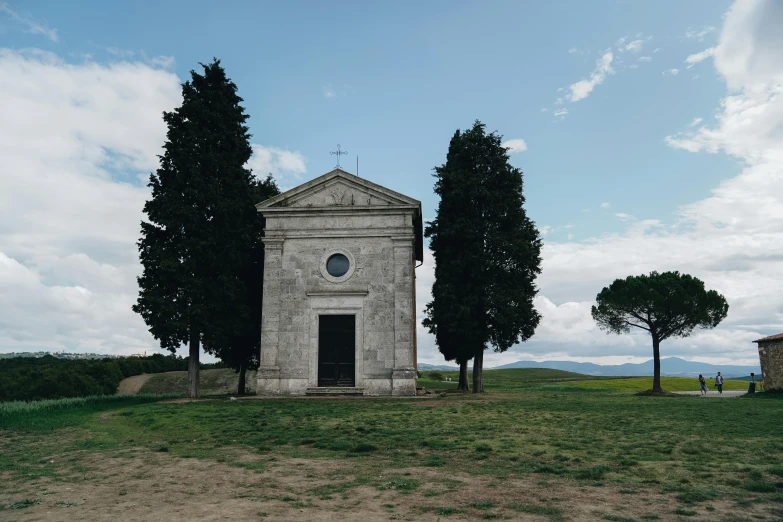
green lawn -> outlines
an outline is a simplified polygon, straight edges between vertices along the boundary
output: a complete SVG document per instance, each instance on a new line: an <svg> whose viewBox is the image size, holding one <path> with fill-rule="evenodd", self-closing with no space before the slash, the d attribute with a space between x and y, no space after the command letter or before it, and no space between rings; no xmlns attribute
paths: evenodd
<svg viewBox="0 0 783 522"><path fill-rule="evenodd" d="M445 393L434 399L403 399L383 398L337 399L207 400L198 402L160 403L150 396L99 399L65 407L0 407L0 478L16 483L44 477L67 481L88 454L101 453L109 457L124 457L142 447L176 457L193 457L264 472L269 461L295 458L347 463L353 478L336 480L343 492L363 484L383 489L396 470L417 468L447 479L459 472L500 481L533 476L542 484L559 482L574 488L611 488L615 490L671 495L681 506L706 505L713 501L731 502L740 512L747 501L760 505L783 503L783 400L764 394L739 398L705 399L698 397L642 397L631 394L650 379L591 379L554 383L543 377L536 382L517 382L514 389L494 380L484 395ZM416 490L421 480L398 478L391 487ZM481 512L466 500L463 505L439 508L446 512ZM51 454L71 456L42 466ZM664 386L675 390L675 381L666 381ZM455 384L431 382L430 386Z"/></svg>
<svg viewBox="0 0 783 522"><path fill-rule="evenodd" d="M623 378L608 380L574 382L562 383L563 386L572 386L587 389L608 389L622 391L631 391L635 392L647 390L652 387L652 377L633 377L631 378ZM661 385L664 390L675 392L688 391L699 391L699 384L698 379L692 378L670 377L661 377ZM740 390L747 391L749 382L735 380L725 380L723 390ZM712 385L712 381L708 381L708 392L717 394L717 388Z"/></svg>
<svg viewBox="0 0 783 522"><path fill-rule="evenodd" d="M512 369L484 370L485 380L487 384L496 384L502 382L538 382L599 379L605 379L605 377L597 377L560 370L544 368L516 368ZM458 378L458 371L438 371L445 377L451 377L455 382ZM421 372L425 378L430 373L430 371ZM468 371L469 378L472 378L472 372Z"/></svg>
<svg viewBox="0 0 783 522"><path fill-rule="evenodd" d="M652 389L652 377L614 377L592 376L558 370L538 368L521 368L517 369L485 370L485 388L501 390L511 390L534 387L546 390L546 385L550 384L557 388L563 386L593 390L637 392ZM699 391L698 378L662 377L661 383L664 390L675 392L684 391ZM439 372L445 377L451 377L451 382L434 381L428 378L431 372L424 372L419 384L426 387L442 389L456 388L458 372ZM739 380L725 380L723 390L748 390L748 383ZM712 385L712 381L708 380L708 391L717 393L717 389ZM472 372L469 372L469 379L472 379Z"/></svg>

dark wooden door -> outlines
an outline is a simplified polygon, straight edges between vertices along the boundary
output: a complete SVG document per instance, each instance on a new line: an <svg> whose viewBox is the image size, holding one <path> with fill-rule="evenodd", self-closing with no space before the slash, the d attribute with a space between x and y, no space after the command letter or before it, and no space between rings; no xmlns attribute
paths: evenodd
<svg viewBox="0 0 783 522"><path fill-rule="evenodd" d="M351 387L355 386L355 315L319 315L318 385L322 387L333 386Z"/></svg>

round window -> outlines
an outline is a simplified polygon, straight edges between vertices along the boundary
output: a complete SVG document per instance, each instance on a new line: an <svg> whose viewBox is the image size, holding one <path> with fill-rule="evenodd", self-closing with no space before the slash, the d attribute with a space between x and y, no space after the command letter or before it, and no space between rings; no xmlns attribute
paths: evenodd
<svg viewBox="0 0 783 522"><path fill-rule="evenodd" d="M338 253L329 257L326 264L326 269L329 275L336 277L342 277L349 271L350 265L349 259L343 254Z"/></svg>

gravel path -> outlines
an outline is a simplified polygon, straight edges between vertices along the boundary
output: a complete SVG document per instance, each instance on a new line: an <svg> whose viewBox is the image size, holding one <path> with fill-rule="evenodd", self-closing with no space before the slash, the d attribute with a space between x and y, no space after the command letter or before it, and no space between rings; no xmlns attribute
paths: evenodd
<svg viewBox="0 0 783 522"><path fill-rule="evenodd" d="M136 394L144 384L153 374L142 374L140 375L132 376L122 380L119 384L117 394Z"/></svg>
<svg viewBox="0 0 783 522"><path fill-rule="evenodd" d="M741 396L747 393L745 390L727 390L720 394L716 391L710 390L705 397L736 397ZM696 396L700 395L700 391L684 391L682 392L675 392L679 395L685 395Z"/></svg>

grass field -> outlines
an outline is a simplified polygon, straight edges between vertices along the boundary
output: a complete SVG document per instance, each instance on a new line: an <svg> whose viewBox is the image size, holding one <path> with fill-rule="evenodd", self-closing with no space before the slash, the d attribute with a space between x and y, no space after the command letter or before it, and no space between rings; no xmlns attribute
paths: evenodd
<svg viewBox="0 0 783 522"><path fill-rule="evenodd" d="M220 395L237 394L238 374L233 370L227 369L201 370L200 375L200 387L202 395ZM180 372L170 372L154 374L146 381L139 391L141 393L165 394L172 393L187 393L187 371ZM256 385L256 371L248 371L246 377L247 393L255 393Z"/></svg>
<svg viewBox="0 0 783 522"><path fill-rule="evenodd" d="M519 369L485 370L485 387L492 389L514 389L536 387L546 390L540 387L549 383L557 387L566 386L591 390L622 391L636 392L648 390L652 387L652 377L613 377L591 376L558 370L539 368L521 368ZM665 390L674 392L699 390L699 384L697 378L669 377L661 377L661 385ZM439 372L445 377L450 377L452 382L443 382L433 381L428 378L429 372L425 372L421 381L426 386L441 388L455 388L458 377L458 372ZM725 380L724 385L724 390L748 390L748 382L737 380ZM713 392L717 392L717 388L712 385L712 381L708 379L708 389ZM469 379L472 379L472 372L469 372Z"/></svg>
<svg viewBox="0 0 783 522"><path fill-rule="evenodd" d="M234 518L349 520L458 520L502 518L530 520L694 520L717 517L723 520L780 520L783 513L783 399L769 395L725 399L635 396L636 379L555 380L558 375L533 372L496 380L482 396L447 391L455 383L421 382L444 393L432 399L300 399L171 401L157 402L154 396L100 398L62 406L42 404L26 411L21 405L0 407L0 500L0 519L26 520L52 513L57 517L106 518L179 518L197 508L195 519Z"/></svg>
<svg viewBox="0 0 783 522"><path fill-rule="evenodd" d="M652 377L601 377L543 368L523 368L519 369L485 370L486 387L495 390L512 390L548 384L558 386L563 385L589 389L643 391L652 387ZM216 369L201 371L201 389L203 395L228 395L237 393L237 373L230 369ZM168 372L151 375L141 388L139 393L160 394L185 393L187 389L187 372ZM699 391L698 380L694 378L662 377L663 388L670 391ZM443 382L433 381L428 378L430 372L424 372L420 384L428 388L445 389L455 388L458 372L438 372L445 377L450 377L452 382ZM723 390L747 390L749 384L744 381L726 380ZM256 385L255 372L249 371L247 377L247 393L254 393ZM715 387L708 381L710 391L717 391Z"/></svg>

